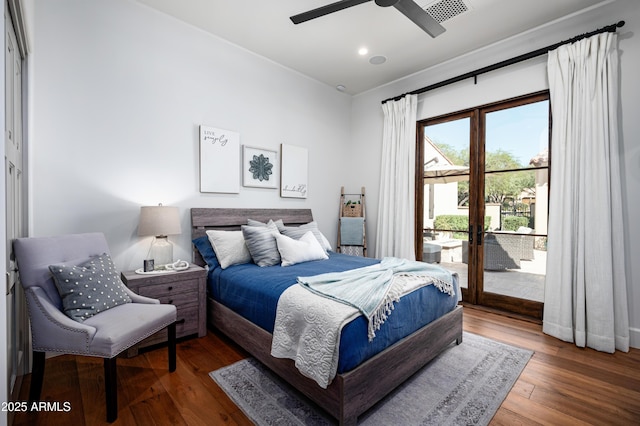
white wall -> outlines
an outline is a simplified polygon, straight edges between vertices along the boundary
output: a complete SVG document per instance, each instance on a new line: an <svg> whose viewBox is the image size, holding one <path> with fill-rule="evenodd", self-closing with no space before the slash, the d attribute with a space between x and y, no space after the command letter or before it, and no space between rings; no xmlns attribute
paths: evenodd
<svg viewBox="0 0 640 426"><path fill-rule="evenodd" d="M352 98L131 0L99 2L62 0L35 3L31 80L30 137L32 236L99 230L105 232L119 268L139 268L150 241L136 237L139 206L160 203L181 207L183 235L171 239L178 244L175 257L190 258L189 207L311 207L324 233L335 243L338 195L342 184L349 193L367 187L367 229L370 252L374 254L382 128L381 100L521 54L626 18L628 24L619 31L622 74L621 102L624 215L628 233L626 244L628 284L633 346L640 347L640 265L630 255L640 252L640 225L631 213L640 211L640 122L637 117L640 84L635 77L640 66L640 4L633 0L617 0L590 11L513 38ZM202 124L239 131L242 144L275 149L281 142L309 148L309 199L282 199L275 190L244 188L236 195L199 193L197 130ZM478 77L478 84L463 82L427 93L420 98L419 119L547 88L544 57Z"/></svg>
<svg viewBox="0 0 640 426"><path fill-rule="evenodd" d="M161 203L180 207L183 234L169 239L176 244L174 258L191 259L189 207L258 207L311 208L323 232L335 245L343 156L336 155L349 140L351 97L168 16L131 0L90 1L78 0L37 1L34 14L31 124L31 234L37 236L93 231L105 232L117 266L123 269L140 268L151 240L136 236L140 206ZM279 190L241 187L239 194L203 194L199 192L198 128L201 124L240 132L240 144L279 150L281 143L309 148L309 191L307 200L279 197Z"/></svg>
<svg viewBox="0 0 640 426"><path fill-rule="evenodd" d="M627 24L618 31L621 69L621 110L622 114L621 151L625 223L627 231L626 245L627 274L632 347L640 347L640 264L634 260L640 252L640 223L635 219L640 208L640 121L637 117L640 97L640 84L636 73L640 66L640 3L635 0L618 0L575 16L550 24L538 30L528 32L360 95L354 97L352 109L352 141L348 148L349 156L359 155L363 164L380 164L383 115L380 101L523 54L625 19ZM474 85L472 80L461 82L419 96L418 120L549 88L546 77L546 55L478 77L478 84ZM368 187L368 201L371 206L377 206L379 182L376 168L354 170L348 181ZM375 253L375 242L377 210L370 208L368 232L371 252Z"/></svg>

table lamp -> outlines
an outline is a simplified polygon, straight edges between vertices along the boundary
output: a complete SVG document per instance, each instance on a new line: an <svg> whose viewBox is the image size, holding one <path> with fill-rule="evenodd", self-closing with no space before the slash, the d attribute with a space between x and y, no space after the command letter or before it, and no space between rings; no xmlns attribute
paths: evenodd
<svg viewBox="0 0 640 426"><path fill-rule="evenodd" d="M173 262L173 246L168 240L168 235L180 234L181 230L179 214L177 207L164 206L160 204L157 206L142 206L138 231L138 236L155 236L150 247L148 258L153 259L155 265L161 265L168 264Z"/></svg>

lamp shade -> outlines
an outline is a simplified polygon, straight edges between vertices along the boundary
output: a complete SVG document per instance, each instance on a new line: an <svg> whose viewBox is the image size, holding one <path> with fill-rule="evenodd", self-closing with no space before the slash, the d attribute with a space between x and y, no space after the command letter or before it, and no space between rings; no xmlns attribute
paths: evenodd
<svg viewBox="0 0 640 426"><path fill-rule="evenodd" d="M138 231L138 236L161 236L172 235L181 233L181 228L178 208L174 207L158 205L159 206L142 206Z"/></svg>

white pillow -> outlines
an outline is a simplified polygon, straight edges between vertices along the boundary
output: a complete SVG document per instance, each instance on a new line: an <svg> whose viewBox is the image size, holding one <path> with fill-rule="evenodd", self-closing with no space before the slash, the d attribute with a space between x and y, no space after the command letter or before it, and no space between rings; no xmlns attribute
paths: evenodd
<svg viewBox="0 0 640 426"><path fill-rule="evenodd" d="M299 263L315 260L322 260L328 258L327 254L311 231L307 231L300 239L296 240L287 236L279 234L275 235L278 248L281 258L283 267L290 266Z"/></svg>
<svg viewBox="0 0 640 426"><path fill-rule="evenodd" d="M331 251L332 249L330 244L326 237L322 234L317 225L315 221L300 225L301 226L284 226L281 219L275 222L275 223L281 233L295 239L299 239L302 235L308 231L312 231L313 234L321 245L325 251Z"/></svg>
<svg viewBox="0 0 640 426"><path fill-rule="evenodd" d="M226 231L208 230L206 233L213 248L222 270L232 265L239 264L250 263L252 260L250 253L246 245L242 231Z"/></svg>

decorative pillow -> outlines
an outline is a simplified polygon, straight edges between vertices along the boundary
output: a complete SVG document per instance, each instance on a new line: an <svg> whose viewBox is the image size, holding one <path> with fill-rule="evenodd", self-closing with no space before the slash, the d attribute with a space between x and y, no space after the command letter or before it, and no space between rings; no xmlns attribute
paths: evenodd
<svg viewBox="0 0 640 426"><path fill-rule="evenodd" d="M241 226L244 239L254 263L261 267L266 266L272 266L280 263L280 256L276 242L275 235L279 233L276 225L271 222L263 226L253 226L245 225Z"/></svg>
<svg viewBox="0 0 640 426"><path fill-rule="evenodd" d="M300 239L296 240L285 235L277 234L275 237L277 242L277 246L281 256L283 267L290 266L299 263L315 260L319 260L328 259L328 256L311 231L307 231Z"/></svg>
<svg viewBox="0 0 640 426"><path fill-rule="evenodd" d="M275 226L275 222L272 221L274 220L268 220L270 221L266 223L255 220L249 218L248 220L247 218L247 225L252 226L260 226L265 227L269 225L274 224Z"/></svg>
<svg viewBox="0 0 640 426"><path fill-rule="evenodd" d="M131 299L125 290L119 274L108 254L103 254L77 266L62 264L48 266L53 276L55 284L62 299L64 313L71 318L79 322L83 322L87 319L101 312L122 304L131 303Z"/></svg>
<svg viewBox="0 0 640 426"><path fill-rule="evenodd" d="M331 245L327 238L318 230L318 232L320 236L320 243L324 250L327 251L331 251L332 249Z"/></svg>
<svg viewBox="0 0 640 426"><path fill-rule="evenodd" d="M282 223L282 221L275 221L276 225L281 233L294 239L298 239L308 231L311 231L325 251L329 251L332 249L330 244L326 238L321 232L318 227L316 222L312 222L295 227L285 226Z"/></svg>
<svg viewBox="0 0 640 426"><path fill-rule="evenodd" d="M245 242L242 231L226 231L208 230L206 233L222 269L225 269L232 265L250 263L252 259Z"/></svg>
<svg viewBox="0 0 640 426"><path fill-rule="evenodd" d="M197 249L202 257L205 261L210 269L212 270L220 266L218 260L207 235L200 237L193 240L194 245Z"/></svg>

